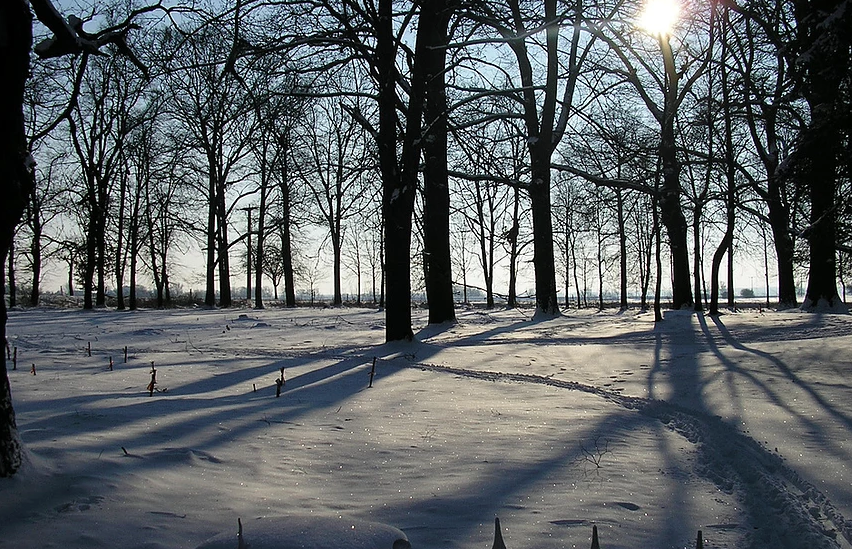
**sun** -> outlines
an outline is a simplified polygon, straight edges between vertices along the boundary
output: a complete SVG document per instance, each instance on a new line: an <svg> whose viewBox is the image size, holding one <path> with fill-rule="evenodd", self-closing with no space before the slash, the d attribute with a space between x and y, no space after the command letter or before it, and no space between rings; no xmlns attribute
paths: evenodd
<svg viewBox="0 0 852 549"><path fill-rule="evenodd" d="M669 35L678 18L680 10L680 3L676 0L647 0L644 8L640 15L638 22L638 26L653 36L661 37Z"/></svg>

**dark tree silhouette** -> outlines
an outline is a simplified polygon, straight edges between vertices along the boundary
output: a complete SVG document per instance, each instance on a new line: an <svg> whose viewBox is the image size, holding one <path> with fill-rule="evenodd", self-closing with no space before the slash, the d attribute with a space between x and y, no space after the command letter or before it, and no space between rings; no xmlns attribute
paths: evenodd
<svg viewBox="0 0 852 549"><path fill-rule="evenodd" d="M810 309L824 306L845 309L837 291L836 239L837 235L835 203L842 141L841 125L844 118L849 116L849 99L843 95L844 82L848 83L851 63L849 29L852 24L852 13L846 1L836 0L802 1L794 1L796 26L794 71L810 109L811 121L800 137L796 157L797 176L809 191L811 214L807 236L810 248L810 263L809 278L803 308Z"/></svg>

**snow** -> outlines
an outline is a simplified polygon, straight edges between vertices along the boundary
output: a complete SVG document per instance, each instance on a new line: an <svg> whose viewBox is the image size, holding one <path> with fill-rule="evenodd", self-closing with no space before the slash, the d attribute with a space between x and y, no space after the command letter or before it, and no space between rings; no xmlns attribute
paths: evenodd
<svg viewBox="0 0 852 549"><path fill-rule="evenodd" d="M531 319L531 311L458 310L459 323L426 327L426 311L414 310L418 342L384 344L383 313L364 309L97 311L35 309L10 311L9 343L18 348L18 369L9 373L20 431L27 450L26 465L16 477L0 480L0 547L68 547L140 549L193 549L219 534L235 548L238 518L250 548L330 547L329 541L345 535L328 522L374 525L377 540L398 527L415 548L486 549L492 546L494 516L499 516L507 549L590 547L592 525L598 526L602 548L692 548L699 529L707 547L850 548L852 507L852 395L848 373L852 364L852 317L798 312L746 311L714 317L683 311L666 312L666 321L655 326L651 312L573 312L552 320ZM157 371L157 392L147 393L152 361ZM274 391L282 367L287 372L280 399ZM372 388L368 388L374 358L377 366ZM359 549L369 542L340 542Z"/></svg>
<svg viewBox="0 0 852 549"><path fill-rule="evenodd" d="M198 549L304 549L308 547L312 549L338 549L342 546L352 549L411 549L404 533L395 528L375 522L349 519L339 516L296 515L292 516L261 518L248 522L244 525L239 521L235 532L228 532L218 535L202 544Z"/></svg>

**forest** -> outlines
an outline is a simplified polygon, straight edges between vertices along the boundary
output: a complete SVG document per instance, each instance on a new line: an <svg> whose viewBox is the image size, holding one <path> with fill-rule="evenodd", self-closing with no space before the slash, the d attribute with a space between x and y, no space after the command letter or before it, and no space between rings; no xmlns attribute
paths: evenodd
<svg viewBox="0 0 852 549"><path fill-rule="evenodd" d="M561 306L603 306L606 298L627 309L630 296L659 315L665 287L666 308L716 312L735 303L737 262L757 258L772 306L843 311L850 266L852 215L849 2L671 1L661 9L674 16L665 28L643 18L645 4L632 0L587 3L580 0L249 0L149 4L125 1L61 2L16 0L3 8L3 68L13 92L4 102L2 221L3 322L7 306L38 305L47 264L68 273L63 291L83 295L83 308L137 309L139 288L151 286L157 308L171 305L182 285L203 284L203 305L228 308L243 302L234 281L245 274L245 298L258 309L271 297L293 308L298 291L314 296L318 281L331 271L332 304L374 302L385 310L387 341L410 339L412 294L425 294L431 324L454 321L457 288L477 287L489 308L533 297L537 316L558 316ZM184 261L195 249L204 260L190 276ZM535 288L528 297L517 281L525 275Z"/></svg>

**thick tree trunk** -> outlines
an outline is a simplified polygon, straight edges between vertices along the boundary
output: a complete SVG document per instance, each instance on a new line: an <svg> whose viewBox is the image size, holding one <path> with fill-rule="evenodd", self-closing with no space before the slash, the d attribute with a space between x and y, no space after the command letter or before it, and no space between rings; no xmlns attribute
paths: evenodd
<svg viewBox="0 0 852 549"><path fill-rule="evenodd" d="M658 193L660 220L666 229L669 240L672 263L672 309L692 308L694 304L690 285L691 280L688 249L687 224L682 210L680 178L681 165L677 157L674 126L678 93L678 79L670 43L667 37L659 39L665 64L666 84L665 106L661 122L661 138L659 152L663 175L662 187Z"/></svg>
<svg viewBox="0 0 852 549"><path fill-rule="evenodd" d="M430 324L456 321L452 283L450 240L450 199L447 162L447 101L445 84L446 46L448 42L447 30L454 0L433 0L422 5L418 30L418 45L422 36L423 40L417 62L423 64L422 70L425 80L425 133L423 137L424 169L424 224L428 266L426 284Z"/></svg>
<svg viewBox="0 0 852 549"><path fill-rule="evenodd" d="M790 234L789 208L782 203L771 199L769 205L769 216L777 262L778 275L779 309L797 308L798 303L796 285L794 274L795 252L793 240Z"/></svg>
<svg viewBox="0 0 852 549"><path fill-rule="evenodd" d="M835 200L839 149L842 137L839 127L845 113L837 109L842 100L843 83L850 69L850 43L848 27L852 15L843 0L820 0L812 2L794 1L798 37L803 50L804 95L810 107L811 120L800 139L798 152L799 174L810 191L811 213L808 241L810 248L810 265L808 285L802 309L846 309L837 292Z"/></svg>
<svg viewBox="0 0 852 549"><path fill-rule="evenodd" d="M412 220L419 154L416 142L420 136L422 109L422 84L416 82L417 65L411 88L403 150L403 167L401 171L397 158L397 97L396 88L398 77L396 66L396 51L393 27L393 0L379 0L376 52L379 92L378 104L379 112L378 147L383 189L383 212L387 282L386 297L386 341L412 340L410 276L410 249L412 230Z"/></svg>
<svg viewBox="0 0 852 549"><path fill-rule="evenodd" d="M825 307L834 308L841 304L837 289L836 248L836 227L834 210L836 171L836 151L840 134L827 126L831 123L820 116L814 116L811 127L805 138L809 142L803 145L804 153L809 160L807 174L810 189L811 211L810 229L808 235L810 251L810 264L808 284L803 305L803 309L813 309Z"/></svg>
<svg viewBox="0 0 852 549"><path fill-rule="evenodd" d="M536 315L554 316L559 314L553 245L552 215L550 189L550 158L542 159L533 158L532 169L532 181L529 188L532 212L534 256L533 260L535 276L536 300Z"/></svg>
<svg viewBox="0 0 852 549"><path fill-rule="evenodd" d="M5 302L5 265L12 242L15 227L20 220L33 186L33 179L24 128L23 105L24 89L29 73L29 57L32 40L32 18L28 2L21 0L7 0L0 4L0 74L4 74L4 92L0 97L0 154L0 248L0 337L6 342L7 312ZM0 460L0 477L12 476L22 465L22 448L17 429L6 365L6 354L0 352Z"/></svg>
<svg viewBox="0 0 852 549"><path fill-rule="evenodd" d="M659 202L661 223L666 229L669 241L672 261L672 309L692 308L694 304L690 284L691 280L687 240L687 225L680 202L680 166L676 156L674 141L673 128L669 131L664 131L664 135L660 150L663 167L663 184L660 194Z"/></svg>

